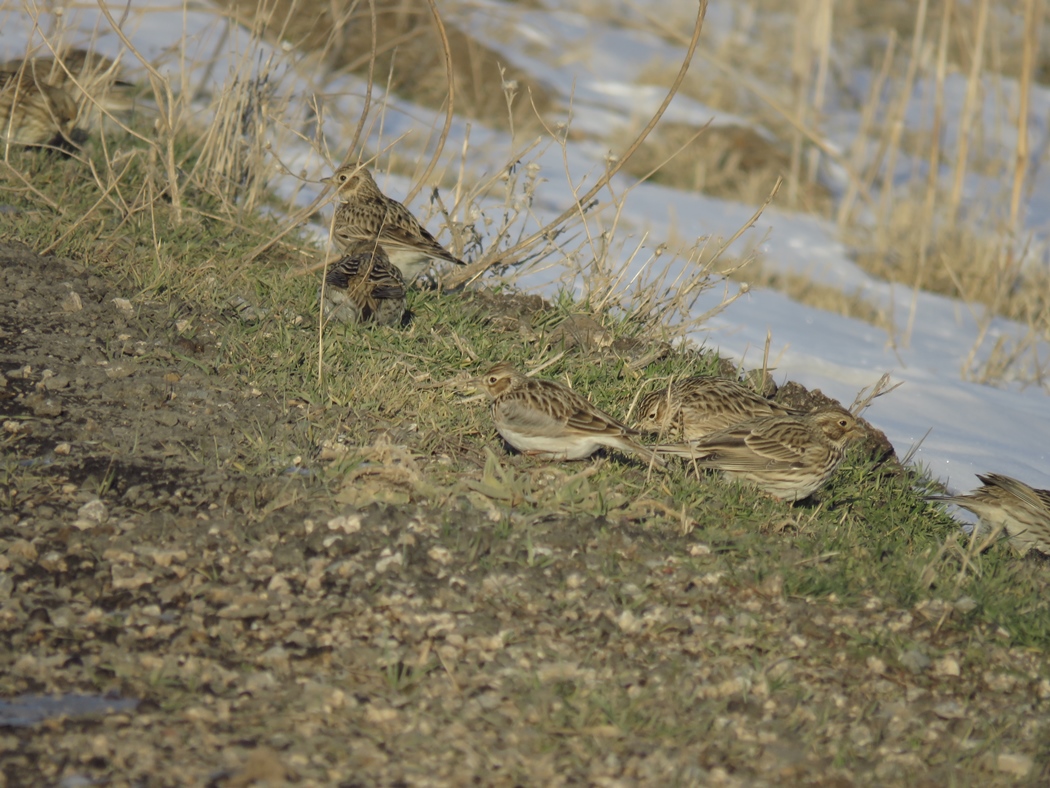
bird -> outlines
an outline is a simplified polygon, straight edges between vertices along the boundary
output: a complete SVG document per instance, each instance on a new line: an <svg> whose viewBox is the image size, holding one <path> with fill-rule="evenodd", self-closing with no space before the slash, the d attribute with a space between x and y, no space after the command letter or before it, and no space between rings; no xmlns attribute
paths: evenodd
<svg viewBox="0 0 1050 788"><path fill-rule="evenodd" d="M374 240L359 241L348 249L344 256L330 265L325 273L325 286L319 293L324 317L329 320L362 324L371 323L388 326L401 325L405 312L405 284L400 270L393 265L384 247Z"/></svg>
<svg viewBox="0 0 1050 788"><path fill-rule="evenodd" d="M77 117L76 103L67 90L47 83L28 72L0 72L0 143L33 146L54 145L60 147L74 146L72 135Z"/></svg>
<svg viewBox="0 0 1050 788"><path fill-rule="evenodd" d="M928 500L947 502L963 507L977 516L984 524L995 532L1005 531L1011 546L1022 556L1033 549L1045 555L1050 555L1050 490L1036 489L1016 479L1001 474L989 473L977 475L983 486L966 495L946 496L928 496Z"/></svg>
<svg viewBox="0 0 1050 788"><path fill-rule="evenodd" d="M126 112L132 108L133 102L127 90L130 84L122 79L118 61L94 52L78 48L61 50L54 56L45 56L10 60L0 63L0 72L32 75L34 80L65 90L77 105L77 124L96 124L101 118L104 110L110 113Z"/></svg>
<svg viewBox="0 0 1050 788"><path fill-rule="evenodd" d="M684 441L697 441L709 434L755 418L778 415L801 416L805 411L785 407L755 393L742 384L729 378L707 376L683 379L644 396L639 403L638 410L640 422L638 426L643 432L679 435Z"/></svg>
<svg viewBox="0 0 1050 788"><path fill-rule="evenodd" d="M491 412L497 431L510 446L526 455L555 460L574 460L588 458L603 446L626 453L639 455L660 465L662 461L649 449L635 441L636 431L599 409L578 393L556 381L528 378L507 362L499 362L479 376L481 385L491 398Z"/></svg>
<svg viewBox="0 0 1050 788"><path fill-rule="evenodd" d="M338 168L333 175L321 181L335 183L338 198L343 202L336 210L333 233L337 244L344 249L358 241L378 238L386 249L392 263L399 268L406 282L410 283L425 270L432 260L441 260L460 265L466 264L440 245L403 204L385 195L378 187L368 168L351 163Z"/></svg>
<svg viewBox="0 0 1050 788"><path fill-rule="evenodd" d="M864 430L850 412L838 405L828 405L803 415L776 415L757 418L711 433L696 441L655 447L656 452L690 458L700 467L719 470L728 479L737 479L751 484L778 500L798 501L817 491L829 480L844 458L848 441L864 436Z"/></svg>

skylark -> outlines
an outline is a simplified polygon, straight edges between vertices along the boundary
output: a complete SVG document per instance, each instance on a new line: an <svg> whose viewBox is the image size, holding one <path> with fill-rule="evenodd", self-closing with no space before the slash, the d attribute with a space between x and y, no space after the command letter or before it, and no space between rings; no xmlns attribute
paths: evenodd
<svg viewBox="0 0 1050 788"><path fill-rule="evenodd" d="M410 283L429 266L432 260L441 260L461 265L465 264L441 246L404 205L382 193L369 170L356 164L351 163L338 168L333 175L322 181L334 183L342 203L336 210L334 226L334 238L341 248L345 249L359 240L380 239L392 263L399 268L406 282Z"/></svg>
<svg viewBox="0 0 1050 788"><path fill-rule="evenodd" d="M0 72L28 74L35 80L65 90L77 105L77 125L96 125L101 115L101 108L111 113L126 112L132 108L133 103L127 89L131 84L122 80L118 61L84 49L75 48L61 51L58 57L46 56L11 60L0 63Z"/></svg>
<svg viewBox="0 0 1050 788"><path fill-rule="evenodd" d="M811 495L829 480L844 458L846 446L850 440L864 436L864 432L853 415L839 406L825 406L805 415L773 415L752 420L707 435L702 439L686 443L656 447L657 452L685 457L694 460L699 467L720 470L726 478L748 482L779 500L797 501Z"/></svg>
<svg viewBox="0 0 1050 788"><path fill-rule="evenodd" d="M1045 555L1050 555L1050 490L1035 489L1013 478L998 474L989 474L977 476L982 483L981 487L966 495L952 496L930 496L928 499L956 504L977 515L984 525L996 532L1005 530L1010 544L1021 556L1033 549Z"/></svg>
<svg viewBox="0 0 1050 788"><path fill-rule="evenodd" d="M51 85L34 77L32 73L0 72L0 143L34 146L54 144L63 147L73 145L72 134L77 116L77 108L74 100L65 89Z"/></svg>
<svg viewBox="0 0 1050 788"><path fill-rule="evenodd" d="M497 430L507 443L524 454L555 460L573 460L587 458L603 446L642 456L646 461L657 460L651 450L632 439L638 433L596 407L579 394L558 382L529 378L519 372L510 363L500 362L484 373L479 380L492 399L491 412Z"/></svg>
<svg viewBox="0 0 1050 788"><path fill-rule="evenodd" d="M709 434L752 419L777 415L800 416L803 412L782 406L755 393L735 380L719 377L693 377L675 382L642 398L638 407L640 430L652 433L671 434L687 441L699 440Z"/></svg>
<svg viewBox="0 0 1050 788"><path fill-rule="evenodd" d="M405 285L400 271L391 262L383 246L373 241L359 241L326 270L322 309L324 317L337 322L368 323L391 326L401 325L405 311Z"/></svg>

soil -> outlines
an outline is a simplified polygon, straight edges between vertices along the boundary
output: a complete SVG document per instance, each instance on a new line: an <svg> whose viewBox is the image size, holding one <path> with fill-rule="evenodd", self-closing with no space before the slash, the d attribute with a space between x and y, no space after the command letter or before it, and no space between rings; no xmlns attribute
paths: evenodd
<svg viewBox="0 0 1050 788"><path fill-rule="evenodd" d="M897 611L874 599L855 611L785 595L779 575L728 584L718 555L733 546L731 525L703 543L685 531L651 528L624 515L573 514L573 496L611 494L587 488L589 469L518 465L492 473L564 473L562 513L523 516L469 491L427 496L417 457L380 433L368 457L335 486L309 473L310 461L261 468L252 435L263 435L272 457L307 455L311 420L337 418L367 441L375 421L314 412L305 404L252 389L215 371L222 315L194 314L187 306L131 301L132 292L79 264L0 244L0 442L0 699L0 785L112 786L706 784L993 784L1036 779L1040 767L1028 753L996 748L977 763L961 760L978 742L973 725L990 719L1017 744L1042 735L1050 683L1041 678L1041 655L1015 649L980 647L1001 668L969 672L966 637L945 638L941 623L969 608L931 600ZM864 638L906 644L891 662L856 651ZM791 544L772 545L788 562Z"/></svg>
<svg viewBox="0 0 1050 788"><path fill-rule="evenodd" d="M194 338L179 333L189 308L129 300L133 294L74 261L42 257L17 244L0 244L0 418L5 474L0 483L0 628L8 645L0 650L0 694L40 713L0 715L0 785L70 785L97 780L113 785L384 784L458 784L477 779L493 766L480 744L463 741L464 724L507 703L495 689L516 607L504 600L542 596L572 569L587 570L581 557L557 570L493 578L478 559L528 566L534 539L569 553L610 524L603 517L544 517L528 523L520 538L496 538L492 530L517 523L467 500L437 508L412 503L413 495L366 488L372 475L411 485L418 477L410 455L386 444L354 476L361 484L332 492L297 465L264 473L237 471L259 453L246 439L244 425L264 430L276 457L311 448L303 433L312 414L305 405L246 388L211 371L216 348L207 328L226 318L193 313ZM406 709L406 692L428 675L444 688ZM507 775L530 773L525 751L503 755ZM85 703L89 696L113 700L112 708ZM397 503L363 503L384 496ZM613 539L617 550L634 540Z"/></svg>

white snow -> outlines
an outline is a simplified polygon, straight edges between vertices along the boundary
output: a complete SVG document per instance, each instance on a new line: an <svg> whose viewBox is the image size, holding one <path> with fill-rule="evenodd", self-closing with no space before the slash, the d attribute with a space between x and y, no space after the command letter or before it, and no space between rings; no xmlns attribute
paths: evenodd
<svg viewBox="0 0 1050 788"><path fill-rule="evenodd" d="M688 336L752 367L761 365L767 331L772 337L770 360L778 380L793 379L851 404L859 389L871 385L886 371L902 386L874 402L864 416L888 435L901 456L921 443L913 458L956 491L976 487L975 472L996 471L1050 489L1050 399L1043 387L1007 381L994 386L974 382L973 375L1000 339L1012 347L1026 338L1028 328L948 298L892 285L867 274L853 263L833 224L805 215L769 209L731 252L757 251L769 268L810 274L815 280L858 292L891 315L893 332L801 305L774 291L753 290ZM302 55L254 42L205 4L151 6L132 2L121 27L143 56L172 79L173 87L188 89L203 99L235 75L273 59L279 95L291 97L287 120L271 141L275 155L292 172L274 185L294 205L306 205L319 193L316 179L330 170L330 162L296 133L311 128L305 99L315 94L324 106L324 135L333 159L338 160L363 106L364 83L352 75L326 81L319 70L294 67ZM636 130L663 99L666 87L642 83L636 76L655 62L676 65L684 52L639 29L619 28L565 7L546 11L486 0L453 10L516 64L565 99L565 120L581 131ZM614 251L629 269L621 281L629 283L645 264L647 278L679 274L684 261L672 254L650 257L657 244L673 239L688 243L702 236L728 237L750 217L756 208L646 183L629 190L618 225ZM30 36L63 28L66 40L115 56L125 48L95 5L66 7L60 18L18 0L0 1L0 59L24 54ZM540 167L543 179L526 225L535 228L573 203L572 186L588 186L604 172L607 150L594 141L542 146L526 159ZM419 155L431 146L444 118L375 89L372 94L383 120L369 129L369 145L379 148L394 141ZM1050 90L1035 88L1030 111L1033 156L1026 218L1032 249L1050 249L1050 178L1039 165L1049 135ZM442 163L452 171L469 133L469 173L492 175L514 154L511 142L498 132L456 117ZM1008 117L1017 110L1016 84L997 76L994 90L987 90L977 115L1004 150L1012 151ZM516 284L547 295L566 285L587 292L576 270L549 264L521 274ZM678 95L665 117L688 122L736 122L735 118ZM859 126L857 113L828 102L826 124L833 142L845 150ZM947 82L946 150L954 143L952 121L962 110L966 79L953 73ZM905 121L912 128L928 127L931 86L920 80ZM1025 380L1050 360L1050 347L1043 338L1017 363L1015 377ZM380 185L396 196L409 190L408 180L379 174ZM731 14L712 8L709 30L732 30ZM697 300L698 315L717 305L722 290L715 288ZM862 96L871 74L859 69L852 77L853 90ZM988 194L988 182L971 175L966 194ZM123 63L134 76L145 78L144 66L125 52ZM598 233L609 224L607 210L590 218ZM619 175L611 185L622 194L633 182ZM905 159L897 163L897 175L917 165ZM426 188L414 205L425 214ZM113 6L113 17L121 20L125 6ZM1006 183L990 185L1005 193Z"/></svg>

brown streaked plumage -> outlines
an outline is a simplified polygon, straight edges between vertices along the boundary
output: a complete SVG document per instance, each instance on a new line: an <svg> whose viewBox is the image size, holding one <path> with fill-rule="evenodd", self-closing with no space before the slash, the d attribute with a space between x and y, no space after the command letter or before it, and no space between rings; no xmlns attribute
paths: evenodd
<svg viewBox="0 0 1050 788"><path fill-rule="evenodd" d="M826 406L803 415L775 415L752 420L712 433L697 441L656 447L657 452L690 458L700 467L720 470L726 478L748 482L770 495L781 500L797 501L809 496L825 484L844 459L846 446L849 441L864 434L855 417L839 406Z"/></svg>
<svg viewBox="0 0 1050 788"><path fill-rule="evenodd" d="M988 527L997 532L1005 530L1010 544L1019 554L1024 555L1033 549L1045 555L1050 555L1050 490L1037 489L1015 479L1004 475L991 473L983 475L977 474L983 486L968 494L955 496L931 496L927 499L955 504L972 512Z"/></svg>
<svg viewBox="0 0 1050 788"><path fill-rule="evenodd" d="M676 435L687 441L699 440L709 434L752 419L777 415L800 416L804 412L782 406L755 393L742 384L729 378L713 377L693 377L675 382L642 398L638 407L638 428L646 432Z"/></svg>
<svg viewBox="0 0 1050 788"><path fill-rule="evenodd" d="M0 72L0 143L34 146L53 144L63 146L72 144L72 134L77 115L77 106L67 91L37 79L30 73Z"/></svg>
<svg viewBox="0 0 1050 788"><path fill-rule="evenodd" d="M461 261L441 246L404 205L382 193L369 170L353 163L338 168L333 175L322 181L334 183L342 203L336 210L334 225L334 238L343 250L360 240L378 239L386 249L392 263L400 269L406 281L410 283L435 259L463 265Z"/></svg>
<svg viewBox="0 0 1050 788"><path fill-rule="evenodd" d="M400 271L391 262L384 248L374 241L359 241L326 270L322 309L325 318L336 322L369 323L391 326L401 325L405 311L405 285Z"/></svg>
<svg viewBox="0 0 1050 788"><path fill-rule="evenodd" d="M480 376L480 383L492 399L491 412L497 430L507 443L522 453L554 460L575 460L589 457L602 447L639 455L647 461L654 460L661 464L652 451L636 442L632 436L639 434L599 409L579 394L555 381L528 378L508 363L500 362Z"/></svg>
<svg viewBox="0 0 1050 788"><path fill-rule="evenodd" d="M30 74L34 79L65 90L77 105L77 124L96 124L101 116L100 107L111 113L127 112L132 108L133 102L126 89L130 84L122 80L118 61L88 50L76 48L61 51L58 57L46 56L11 60L0 63L0 72Z"/></svg>

